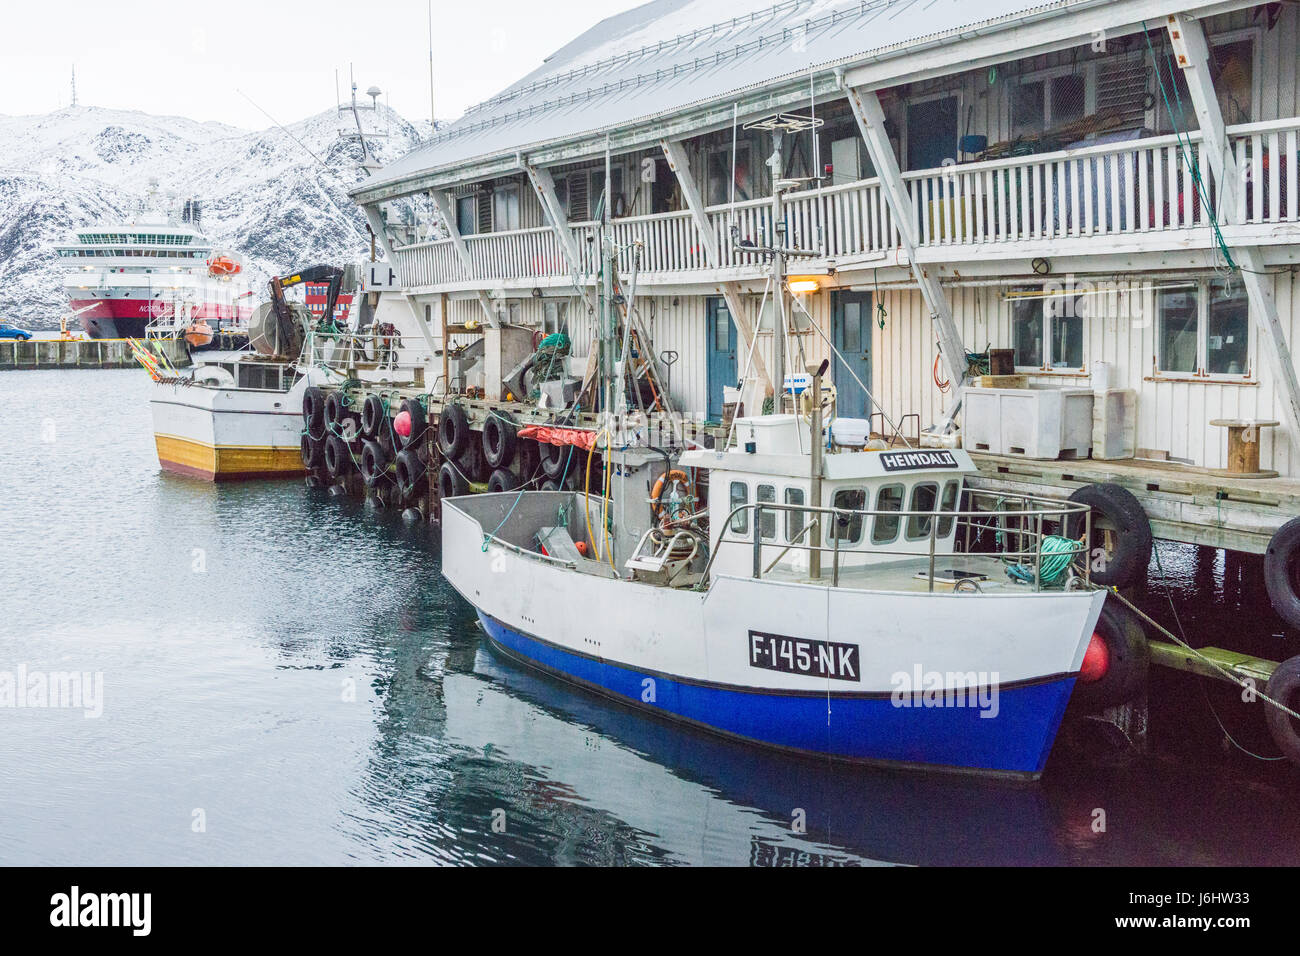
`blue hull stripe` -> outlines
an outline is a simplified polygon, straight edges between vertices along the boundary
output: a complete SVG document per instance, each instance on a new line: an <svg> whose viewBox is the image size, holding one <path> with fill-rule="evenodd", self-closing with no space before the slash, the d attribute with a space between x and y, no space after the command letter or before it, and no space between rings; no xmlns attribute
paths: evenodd
<svg viewBox="0 0 1300 956"><path fill-rule="evenodd" d="M639 707L761 744L848 760L923 765L999 773L1039 775L1042 771L1074 684L1074 676L1001 687L998 692L996 717L982 717L979 708L948 706L896 706L889 697L831 697L828 709L827 697L758 692L679 681L576 654L511 629L490 616L478 614L492 641L515 656ZM642 700L649 687L653 689L653 701Z"/></svg>

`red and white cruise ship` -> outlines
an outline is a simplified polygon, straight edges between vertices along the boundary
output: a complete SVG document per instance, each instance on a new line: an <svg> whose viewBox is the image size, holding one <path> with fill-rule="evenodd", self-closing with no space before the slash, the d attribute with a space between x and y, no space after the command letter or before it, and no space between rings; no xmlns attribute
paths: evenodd
<svg viewBox="0 0 1300 956"><path fill-rule="evenodd" d="M218 251L200 230L199 203L191 200L174 216L142 216L133 222L108 224L78 230L71 242L56 249L69 267L63 282L73 312L91 338L145 337L147 327L200 328L214 333L244 328L253 310L252 294L239 257Z"/></svg>

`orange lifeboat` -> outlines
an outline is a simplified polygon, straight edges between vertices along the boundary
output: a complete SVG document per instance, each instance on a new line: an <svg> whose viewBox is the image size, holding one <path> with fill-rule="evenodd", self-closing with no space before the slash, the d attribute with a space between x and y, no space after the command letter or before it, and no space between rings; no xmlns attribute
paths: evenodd
<svg viewBox="0 0 1300 956"><path fill-rule="evenodd" d="M184 339L190 346L201 347L208 345L213 341L214 335L212 327L205 320L197 320L187 327L184 333Z"/></svg>
<svg viewBox="0 0 1300 956"><path fill-rule="evenodd" d="M210 274L214 276L231 276L242 272L242 263L233 257L225 254L217 253L206 261Z"/></svg>

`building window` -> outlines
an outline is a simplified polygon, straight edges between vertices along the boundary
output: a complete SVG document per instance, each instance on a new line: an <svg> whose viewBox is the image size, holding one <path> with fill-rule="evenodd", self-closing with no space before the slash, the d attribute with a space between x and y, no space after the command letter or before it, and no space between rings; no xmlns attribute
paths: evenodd
<svg viewBox="0 0 1300 956"><path fill-rule="evenodd" d="M728 144L710 149L707 154L707 205L723 205L732 201L732 146ZM746 201L756 196L751 148L749 142L740 142L737 147L734 170L735 196L736 201Z"/></svg>
<svg viewBox="0 0 1300 956"><path fill-rule="evenodd" d="M1016 367L1027 370L1078 370L1084 367L1084 296L1068 294L1043 294L1039 289L1025 289L1010 296L1012 335Z"/></svg>
<svg viewBox="0 0 1300 956"><path fill-rule="evenodd" d="M1248 297L1239 280L1234 281L1214 278L1156 290L1157 326L1157 370L1161 373L1239 378L1249 375L1249 346L1250 326Z"/></svg>
<svg viewBox="0 0 1300 956"><path fill-rule="evenodd" d="M493 211L493 229L498 232L516 230L520 229L520 194L517 186L495 188L492 195Z"/></svg>
<svg viewBox="0 0 1300 956"><path fill-rule="evenodd" d="M478 207L476 195L460 196L456 201L456 224L457 230L461 236L473 235L477 230L477 211Z"/></svg>
<svg viewBox="0 0 1300 956"><path fill-rule="evenodd" d="M559 300L545 300L543 304L543 332L547 335L560 332L564 326L567 303Z"/></svg>

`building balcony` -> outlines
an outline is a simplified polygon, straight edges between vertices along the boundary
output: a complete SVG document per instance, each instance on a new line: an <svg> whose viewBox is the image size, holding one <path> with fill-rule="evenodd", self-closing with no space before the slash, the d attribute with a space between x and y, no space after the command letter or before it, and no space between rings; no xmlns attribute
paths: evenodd
<svg viewBox="0 0 1300 956"><path fill-rule="evenodd" d="M905 173L903 179L911 200L918 259L933 262L983 261L1031 257L1212 249L1219 241L1210 227L1219 191L1206 162L1198 133L1127 139L1054 152L967 163ZM395 249L398 270L409 290L418 293L566 286L591 280L598 266L597 223L569 223L580 261L570 264L554 231L548 227L465 236L472 272L466 271L451 239L414 244ZM762 278L762 257L744 250L744 244L765 245L771 235L771 199L710 207L705 213L720 250L720 263L711 265L691 214L685 211L616 219L613 225L623 276L631 274L634 251L639 249L638 284L683 285ZM849 270L898 262L899 235L877 178L783 195L786 246L816 251L793 268ZM1272 245L1300 243L1300 117L1231 127L1228 131L1242 180L1241 202L1232 222L1219 214L1219 230L1228 244Z"/></svg>

